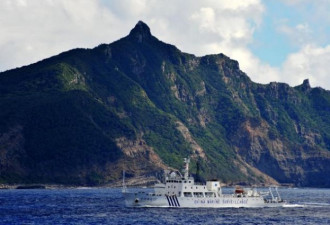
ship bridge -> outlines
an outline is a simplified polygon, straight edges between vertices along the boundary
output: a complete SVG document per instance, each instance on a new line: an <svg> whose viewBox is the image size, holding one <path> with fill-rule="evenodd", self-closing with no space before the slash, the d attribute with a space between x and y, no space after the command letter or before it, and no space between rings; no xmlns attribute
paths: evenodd
<svg viewBox="0 0 330 225"><path fill-rule="evenodd" d="M163 186L164 189L160 191L166 195L171 196L175 195L179 197L216 197L221 195L221 191L220 182L215 180L207 181L206 185L195 184L194 178L189 175L189 167L190 159L185 159L184 161L185 163L184 174L183 176L178 172L165 173L165 187Z"/></svg>

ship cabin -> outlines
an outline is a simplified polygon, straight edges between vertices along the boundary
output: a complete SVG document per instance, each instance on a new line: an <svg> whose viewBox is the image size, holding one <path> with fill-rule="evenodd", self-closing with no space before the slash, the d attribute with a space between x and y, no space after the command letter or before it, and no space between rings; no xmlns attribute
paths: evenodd
<svg viewBox="0 0 330 225"><path fill-rule="evenodd" d="M195 184L193 179L194 178L190 177L187 180L183 179L170 179L166 181L165 186L164 194L168 195L170 196L175 195L179 197L195 197L199 198L210 197L218 197L221 195L221 191L220 182L218 181L207 181L206 185Z"/></svg>
<svg viewBox="0 0 330 225"><path fill-rule="evenodd" d="M212 197L218 197L222 195L220 183L218 180L207 181L206 184L196 184L193 177L189 176L189 165L190 159L185 160L186 165L184 171L184 176L177 172L165 173L165 183L161 185L155 186L156 194L161 194L170 196L185 197L193 197L197 198Z"/></svg>

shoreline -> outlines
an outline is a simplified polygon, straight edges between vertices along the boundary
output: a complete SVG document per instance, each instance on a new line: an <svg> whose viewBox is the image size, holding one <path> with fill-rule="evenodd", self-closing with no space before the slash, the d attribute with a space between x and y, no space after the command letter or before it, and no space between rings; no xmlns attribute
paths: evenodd
<svg viewBox="0 0 330 225"><path fill-rule="evenodd" d="M96 185L83 185L61 184L34 183L28 184L23 183L19 184L0 184L0 190L3 189L73 189L82 188L80 189L89 188L122 188L122 179L104 184ZM138 176L137 177L127 178L125 179L125 183L127 187L134 188L151 187L155 184L160 182L156 177ZM221 187L233 187L237 186L246 187L259 187L257 188L274 186L275 184L266 183L252 184L244 182L229 182L227 183L221 183ZM283 183L275 186L281 187L294 188L328 188L326 187L298 187L293 184Z"/></svg>
<svg viewBox="0 0 330 225"><path fill-rule="evenodd" d="M38 190L45 189L50 190L71 189L91 189L96 188L94 189L101 188L122 188L122 185L112 184L107 184L94 186L82 185L74 185L52 184L18 184L12 185L4 184L0 184L0 191L3 190L35 190L40 189ZM152 188L152 185L142 185L144 184L136 185L126 185L127 188ZM328 188L326 187L301 187L280 185L276 187L283 188ZM262 185L255 185L251 186L245 185L244 186L240 185L241 187L246 188L252 187L259 188L266 188L272 186ZM234 187L238 185L228 185L224 184L220 187L227 188L236 188Z"/></svg>
<svg viewBox="0 0 330 225"><path fill-rule="evenodd" d="M25 184L16 185L0 184L0 191L3 190L35 190L40 189L38 190L45 189L49 190L72 189L87 189L108 188L122 188L122 185L117 185L109 184L93 186L81 185L73 185L51 184L43 184L23 185ZM307 187L280 185L279 184L278 188L298 188L302 189L306 188L325 189L330 189L330 187ZM126 185L128 189L129 188L152 188L152 186L146 185ZM256 188L266 188L271 186L264 185L260 185L246 186L244 184L243 188L255 187ZM238 185L223 185L220 187L225 188L236 188L234 187Z"/></svg>

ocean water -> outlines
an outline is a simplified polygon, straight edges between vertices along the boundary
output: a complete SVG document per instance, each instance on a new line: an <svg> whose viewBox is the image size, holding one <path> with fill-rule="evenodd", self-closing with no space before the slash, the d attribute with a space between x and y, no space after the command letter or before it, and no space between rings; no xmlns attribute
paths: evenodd
<svg viewBox="0 0 330 225"><path fill-rule="evenodd" d="M305 188L301 189L278 188L282 197L288 201L288 206L281 208L263 208L259 209L239 208L217 209L194 209L172 208L125 208L120 189L106 188L93 188L91 189L55 189L33 190L0 190L0 224L113 224L226 224L330 224L330 189ZM225 189L226 193L232 189Z"/></svg>

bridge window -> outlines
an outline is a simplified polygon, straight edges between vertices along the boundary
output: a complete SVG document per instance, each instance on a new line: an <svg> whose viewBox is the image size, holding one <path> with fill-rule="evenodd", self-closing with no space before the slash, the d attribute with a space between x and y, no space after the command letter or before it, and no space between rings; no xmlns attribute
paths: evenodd
<svg viewBox="0 0 330 225"><path fill-rule="evenodd" d="M190 192L184 192L184 197L192 197L192 193Z"/></svg>
<svg viewBox="0 0 330 225"><path fill-rule="evenodd" d="M210 192L205 192L205 197L216 197L215 194L216 193Z"/></svg>
<svg viewBox="0 0 330 225"><path fill-rule="evenodd" d="M200 198L204 197L203 192L194 192L193 195L194 193L194 197Z"/></svg>

